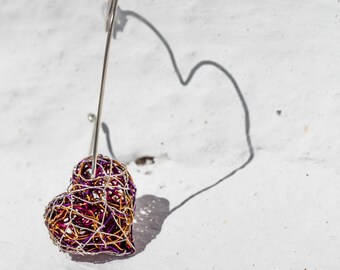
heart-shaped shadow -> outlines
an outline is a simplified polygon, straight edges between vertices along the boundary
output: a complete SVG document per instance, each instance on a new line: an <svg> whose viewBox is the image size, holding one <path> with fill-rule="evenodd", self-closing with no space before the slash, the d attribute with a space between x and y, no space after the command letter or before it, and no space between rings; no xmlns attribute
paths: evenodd
<svg viewBox="0 0 340 270"><path fill-rule="evenodd" d="M193 67L189 73L188 77L184 79L179 69L172 49L167 41L154 25L139 14L133 11L119 9L118 8L117 20L115 28L114 37L117 35L117 32L123 32L129 17L133 18L147 26L160 40L168 52L170 59L180 83L184 86L188 85L198 70L206 66L214 67L224 75L232 84L239 100L241 103L244 114L244 133L248 152L248 156L245 161L227 174L213 183L197 191L189 196L176 206L171 209L169 208L170 204L167 199L158 197L153 195L145 195L137 199L136 204L136 211L134 229L134 235L136 246L136 252L133 256L142 252L146 247L161 231L164 221L173 213L194 198L220 184L235 174L240 170L244 169L254 158L254 150L251 139L250 130L250 121L249 110L246 101L238 84L234 77L223 66L216 62L208 60L200 62ZM87 256L71 255L72 260L83 262L102 263L115 260L125 259L130 257L116 257L105 255ZM101 125L106 136L107 144L110 153L114 158L110 136L110 128L104 123Z"/></svg>

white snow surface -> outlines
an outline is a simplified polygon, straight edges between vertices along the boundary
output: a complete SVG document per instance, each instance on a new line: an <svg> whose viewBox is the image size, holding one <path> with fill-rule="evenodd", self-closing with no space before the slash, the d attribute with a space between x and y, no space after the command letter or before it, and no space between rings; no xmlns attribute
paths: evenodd
<svg viewBox="0 0 340 270"><path fill-rule="evenodd" d="M263 0L255 1L235 0L187 1L120 0L119 30L112 43L103 115L103 120L109 128L112 147L117 159L127 164L138 189L137 212L146 229L135 234L141 244L135 256L121 260L93 261L88 258L73 258L59 251L50 239L43 218L44 208L52 198L66 190L74 166L89 154L92 126L87 119L87 114L96 111L106 35L105 28L106 1L74 0L69 1L35 0L0 0L0 163L1 177L0 200L0 269L111 269L308 269L340 269L340 142L339 120L340 116L340 1L310 0ZM184 80L196 64L205 60L220 64L232 77L227 76L211 64L200 67L188 85L182 85L175 72L166 44L172 51ZM142 156L155 156L155 163L137 167L134 161ZM105 134L101 131L99 153L110 155ZM190 196L225 177L222 182L192 198ZM246 133L247 118L246 108L249 112L250 131L248 144ZM230 78L235 79L245 103L240 98ZM155 31L163 36L163 42Z"/></svg>

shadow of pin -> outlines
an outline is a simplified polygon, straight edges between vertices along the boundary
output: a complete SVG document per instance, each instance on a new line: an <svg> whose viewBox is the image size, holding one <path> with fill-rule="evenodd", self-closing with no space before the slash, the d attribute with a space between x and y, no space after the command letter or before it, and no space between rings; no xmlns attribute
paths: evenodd
<svg viewBox="0 0 340 270"><path fill-rule="evenodd" d="M154 25L134 11L122 10L118 7L117 19L114 30L114 39L118 32L123 32L128 21L127 17L129 16L134 18L145 25L160 39L169 55L170 59L180 83L185 86L188 85L196 73L199 69L207 66L211 66L223 73L233 85L238 97L244 112L245 136L248 149L249 155L244 163L213 183L195 192L170 210L170 204L167 199L158 197L153 195L145 195L136 199L136 205L135 222L133 230L136 248L136 252L132 256L124 257L119 257L102 254L103 255L89 255L85 256L75 255L70 255L72 260L80 262L90 262L98 264L105 263L111 261L128 259L144 251L147 245L156 238L161 231L163 225L166 218L196 197L205 192L217 186L231 177L251 163L255 155L250 133L250 126L251 126L249 109L241 90L236 80L228 70L218 63L210 60L201 61L192 68L187 78L183 78L178 66L172 49L167 41ZM110 131L108 125L102 122L102 129L106 136L107 145L111 156L115 158L110 138Z"/></svg>

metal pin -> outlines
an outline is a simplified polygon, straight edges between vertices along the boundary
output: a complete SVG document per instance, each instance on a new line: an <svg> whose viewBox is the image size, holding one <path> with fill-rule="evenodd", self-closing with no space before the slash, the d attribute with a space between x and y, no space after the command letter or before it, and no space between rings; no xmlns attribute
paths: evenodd
<svg viewBox="0 0 340 270"><path fill-rule="evenodd" d="M108 31L105 50L103 66L99 99L98 108L95 126L94 133L93 147L92 158L93 158L92 163L92 167L91 178L95 178L97 161L97 154L98 142L100 126L104 94L106 78L108 63L109 53L115 19L117 11L118 4L118 0L110 0L110 5L107 20Z"/></svg>

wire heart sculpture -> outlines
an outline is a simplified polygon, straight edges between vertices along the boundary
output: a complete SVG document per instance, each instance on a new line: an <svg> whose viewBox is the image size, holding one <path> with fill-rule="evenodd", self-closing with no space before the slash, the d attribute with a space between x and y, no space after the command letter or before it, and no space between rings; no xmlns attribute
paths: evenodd
<svg viewBox="0 0 340 270"><path fill-rule="evenodd" d="M67 192L61 194L55 197L47 206L44 215L45 223L49 231L50 236L54 243L63 251L74 254L89 255L100 254L102 253L121 256L134 254L135 250L133 239L132 229L135 207L136 189L131 176L124 165L112 159L98 154L95 179L91 177L92 167L92 157L84 158L74 169Z"/></svg>

